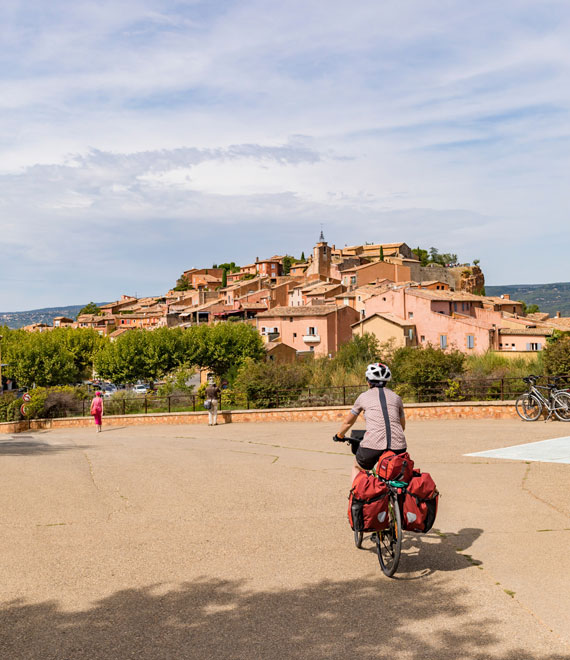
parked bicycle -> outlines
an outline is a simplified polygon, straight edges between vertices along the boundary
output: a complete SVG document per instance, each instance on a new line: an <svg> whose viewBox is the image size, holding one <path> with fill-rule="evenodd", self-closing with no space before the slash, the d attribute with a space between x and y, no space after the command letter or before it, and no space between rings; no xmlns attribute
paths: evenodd
<svg viewBox="0 0 570 660"><path fill-rule="evenodd" d="M553 414L559 421L570 421L570 393L565 389L561 389L557 386L561 378L554 378L552 382L548 382L546 386L537 385L538 376L531 375L522 379L529 385L529 391L519 396L516 402L516 409L519 416L525 421L534 421L538 420L544 410L549 411L545 421L551 418Z"/></svg>

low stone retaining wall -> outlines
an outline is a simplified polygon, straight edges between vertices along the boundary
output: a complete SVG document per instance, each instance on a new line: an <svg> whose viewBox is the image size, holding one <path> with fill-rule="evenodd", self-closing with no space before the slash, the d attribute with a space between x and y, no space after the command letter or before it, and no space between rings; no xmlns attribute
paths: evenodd
<svg viewBox="0 0 570 660"><path fill-rule="evenodd" d="M417 404L405 404L406 418L410 420L425 419L510 419L518 417L512 401L494 402L427 403ZM218 415L218 423L293 422L337 422L343 419L350 408L349 406L332 406L327 407L221 411ZM191 412L105 416L103 425L112 426L165 424L171 425L188 424L208 424L208 412ZM63 418L0 423L0 434L7 434L33 430L84 427L93 426L92 417Z"/></svg>

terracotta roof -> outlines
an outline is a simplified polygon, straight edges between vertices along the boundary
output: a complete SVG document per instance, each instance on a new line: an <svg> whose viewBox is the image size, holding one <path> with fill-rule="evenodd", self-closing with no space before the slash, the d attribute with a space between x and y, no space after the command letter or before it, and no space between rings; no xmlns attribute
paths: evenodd
<svg viewBox="0 0 570 660"><path fill-rule="evenodd" d="M513 299L502 298L498 296L485 296L483 301L487 301L500 305L507 304L505 305L511 304L518 305L522 304L521 302Z"/></svg>
<svg viewBox="0 0 570 660"><path fill-rule="evenodd" d="M540 321L540 322L549 320L553 320L555 319L550 319L550 317L549 313L538 312L534 313L527 314L525 318L532 319L530 320L536 321Z"/></svg>
<svg viewBox="0 0 570 660"><path fill-rule="evenodd" d="M406 327L415 326L414 321L408 321L391 313L386 312L382 313L375 313L351 325L353 327L360 325L376 317L386 320L392 323L402 327Z"/></svg>
<svg viewBox="0 0 570 660"><path fill-rule="evenodd" d="M500 328L498 333L502 335L525 336L551 336L553 333L553 329L541 328L516 328L518 329L510 328Z"/></svg>
<svg viewBox="0 0 570 660"><path fill-rule="evenodd" d="M111 333L110 333L109 337L112 338L116 337L126 332L128 332L133 329L129 328L122 327L115 330Z"/></svg>
<svg viewBox="0 0 570 660"><path fill-rule="evenodd" d="M280 306L264 312L257 315L257 318L290 317L317 316L325 316L334 312L339 308L335 305L332 304L328 305L297 306Z"/></svg>
<svg viewBox="0 0 570 660"><path fill-rule="evenodd" d="M269 341L264 344L264 346L265 350L269 352L270 351L280 346L284 346L289 349L294 350L296 350L292 347L287 344L281 343L283 342L273 341Z"/></svg>
<svg viewBox="0 0 570 660"><path fill-rule="evenodd" d="M459 302L466 301L475 301L484 302L485 298L481 296L479 296L465 292L458 292L439 290L441 291L411 288L407 288L406 293L422 298L437 301Z"/></svg>

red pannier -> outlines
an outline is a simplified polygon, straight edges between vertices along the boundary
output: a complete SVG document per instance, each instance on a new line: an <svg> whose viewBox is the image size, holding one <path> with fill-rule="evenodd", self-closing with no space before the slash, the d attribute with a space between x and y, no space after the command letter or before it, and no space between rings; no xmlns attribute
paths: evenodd
<svg viewBox="0 0 570 660"><path fill-rule="evenodd" d="M401 481L409 484L413 473L414 462L407 451L398 455L391 451L386 451L380 458L376 468L377 475L388 481Z"/></svg>
<svg viewBox="0 0 570 660"><path fill-rule="evenodd" d="M439 493L437 490L436 485L429 473L422 473L418 471L414 471L412 478L408 485L403 499L402 508L402 525L405 530L422 533L428 532L432 527L435 521L437 512Z"/></svg>
<svg viewBox="0 0 570 660"><path fill-rule="evenodd" d="M389 524L388 508L389 492L386 484L370 473L361 470L355 478L349 495L348 518L352 529L356 531L380 531L388 528Z"/></svg>

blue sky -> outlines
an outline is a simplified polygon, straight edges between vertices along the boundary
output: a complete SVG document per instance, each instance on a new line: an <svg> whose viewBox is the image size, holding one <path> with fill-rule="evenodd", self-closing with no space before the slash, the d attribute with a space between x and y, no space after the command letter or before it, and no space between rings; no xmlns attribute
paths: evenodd
<svg viewBox="0 0 570 660"><path fill-rule="evenodd" d="M456 252L464 262L479 257L489 284L568 281L570 134L570 6L567 2L415 0L406 1L304 1L216 0L28 1L4 0L0 9L0 216L1 228L0 311L114 299L123 293L162 294L184 269L230 260L247 264L257 256L309 253L323 222L328 242L340 245L369 241L397 241Z"/></svg>

